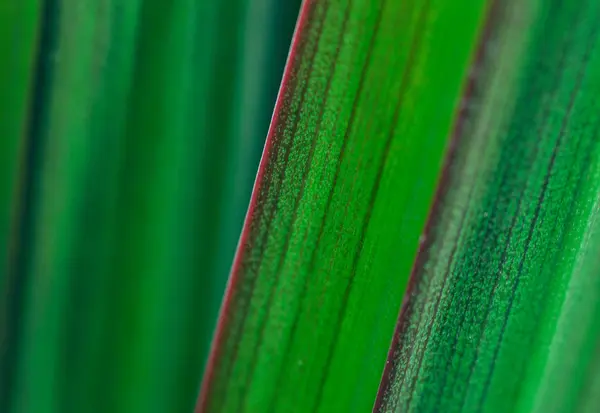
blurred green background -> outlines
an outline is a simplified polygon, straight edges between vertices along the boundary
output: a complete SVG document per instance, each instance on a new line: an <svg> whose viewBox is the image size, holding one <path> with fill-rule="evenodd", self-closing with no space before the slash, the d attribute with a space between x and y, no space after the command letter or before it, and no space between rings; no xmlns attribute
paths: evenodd
<svg viewBox="0 0 600 413"><path fill-rule="evenodd" d="M0 9L0 413L109 412L192 412L218 311L263 146L299 8L300 0L171 0L3 0Z"/></svg>

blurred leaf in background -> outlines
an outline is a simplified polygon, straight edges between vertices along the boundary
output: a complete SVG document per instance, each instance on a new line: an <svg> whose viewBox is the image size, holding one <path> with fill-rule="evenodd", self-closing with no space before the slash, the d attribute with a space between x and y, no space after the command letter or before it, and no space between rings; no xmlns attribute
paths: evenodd
<svg viewBox="0 0 600 413"><path fill-rule="evenodd" d="M600 319L600 225L600 144L598 138L600 71L600 4L594 0L406 0L304 0L220 317L196 411L210 413L345 412L421 412L484 411L593 412L599 411ZM297 1L257 0L4 0L0 12L0 413L192 412L225 284L244 216L299 5Z"/></svg>
<svg viewBox="0 0 600 413"><path fill-rule="evenodd" d="M0 411L12 413L49 412L187 412L192 410L215 320L249 197L299 7L299 1L139 0L10 0L0 3L0 225Z"/></svg>

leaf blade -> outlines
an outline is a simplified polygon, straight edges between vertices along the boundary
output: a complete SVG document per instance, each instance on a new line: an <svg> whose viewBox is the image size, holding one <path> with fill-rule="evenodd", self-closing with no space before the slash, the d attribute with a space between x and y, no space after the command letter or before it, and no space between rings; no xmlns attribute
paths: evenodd
<svg viewBox="0 0 600 413"><path fill-rule="evenodd" d="M385 292L393 282L368 272L376 248L384 248L386 256L376 274L387 274L386 269L402 291L433 192L454 111L484 6L483 2L466 2L467 22L451 39L445 36L458 11L435 1L424 11L427 2L404 3L364 2L316 2L305 2L280 95L229 288L213 350L213 360L208 369L198 406L198 411L330 411L334 410L361 411L371 408L401 294ZM406 237L401 240L385 223L391 220L395 225L402 216L397 210L407 212L410 222L404 222ZM412 169L423 177L421 182L400 179ZM404 93L408 102L396 118L396 104ZM438 122L409 122L419 114ZM373 220L385 235L380 241L377 232L368 226ZM365 357L370 361L366 369L342 368L346 363L363 368ZM395 250L401 249L402 264L393 261ZM338 388L346 388L357 397L339 395ZM420 113L412 105L421 98L425 102ZM433 141L423 143L418 138L424 131ZM456 38L459 46L450 53L448 47ZM447 79L438 73L440 64L447 70ZM433 94L433 85L442 87L442 94ZM415 38L421 38L411 54L411 43ZM362 285L352 289L349 277ZM362 293L372 280L372 292ZM398 23L399 15L406 20L406 26ZM378 295L386 296L384 305L377 299ZM401 188L394 197L394 184ZM367 349L373 339L372 355Z"/></svg>
<svg viewBox="0 0 600 413"><path fill-rule="evenodd" d="M458 159L450 162L450 182L431 218L430 243L420 251L420 260L413 270L413 287L409 301L400 318L378 401L376 411L455 411L468 410L503 411L572 411L580 388L576 380L559 372L570 364L546 349L564 341L575 344L578 337L590 345L599 337L594 327L584 334L589 324L563 326L561 334L555 332L557 316L562 313L564 297L582 290L567 287L572 276L593 284L594 259L585 261L586 270L575 271L574 263L582 256L593 255L594 245L576 247L583 237L594 237L595 205L598 190L595 179L598 155L594 92L598 90L597 66L597 35L592 22L599 9L587 2L561 9L556 4L522 2L500 6L497 26L487 47L495 51L484 58L484 67L474 68L483 76L468 117L469 124L458 147ZM590 300L573 312L595 314ZM582 359L568 358L583 371L592 353ZM569 27L569 31L548 32L548 27ZM595 296L595 289L590 289L587 300ZM496 127L485 126L495 118ZM556 387L543 383L550 380Z"/></svg>

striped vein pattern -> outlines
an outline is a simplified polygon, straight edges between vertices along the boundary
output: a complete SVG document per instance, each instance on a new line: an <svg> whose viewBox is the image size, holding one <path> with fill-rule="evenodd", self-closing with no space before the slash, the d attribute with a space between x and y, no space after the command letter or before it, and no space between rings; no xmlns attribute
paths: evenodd
<svg viewBox="0 0 600 413"><path fill-rule="evenodd" d="M591 392L598 387L597 368L599 350L598 307L599 282L598 225L600 179L600 44L598 35L599 3L592 1L499 2L493 6L471 73L472 93L460 122L460 131L455 148L447 162L446 173L427 226L426 241L419 252L397 328L375 408L377 412L590 412L600 409L598 397Z"/></svg>
<svg viewBox="0 0 600 413"><path fill-rule="evenodd" d="M0 2L0 412L5 413L189 412L193 409L220 302L243 220L298 10L300 1L256 0L169 0L4 0Z"/></svg>
<svg viewBox="0 0 600 413"><path fill-rule="evenodd" d="M459 7L440 0L402 2L379 0L321 0L304 2L230 282L198 405L197 412L363 412L372 409L395 320L441 167L450 131L486 6L483 1L460 1Z"/></svg>

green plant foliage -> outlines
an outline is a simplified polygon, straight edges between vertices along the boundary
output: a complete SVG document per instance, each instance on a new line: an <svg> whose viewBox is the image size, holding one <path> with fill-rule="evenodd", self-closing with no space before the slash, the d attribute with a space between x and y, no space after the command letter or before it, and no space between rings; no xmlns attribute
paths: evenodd
<svg viewBox="0 0 600 413"><path fill-rule="evenodd" d="M56 0L37 1L7 0L0 3L0 210L1 296L0 411L9 413L118 412L189 412L193 408L215 320L246 208L299 6L297 2L260 1Z"/></svg>
<svg viewBox="0 0 600 413"><path fill-rule="evenodd" d="M600 4L595 1L513 1L494 4L472 73L469 101L457 125L456 140L426 233L427 240L419 254L386 369L376 412L592 412L600 409L598 364L600 360L600 260L599 256L600 166L600 47L599 34Z"/></svg>
<svg viewBox="0 0 600 413"><path fill-rule="evenodd" d="M229 288L197 412L364 412L372 408L403 293L435 188L445 148L485 10L484 1L412 1L335 0L329 1L305 1L284 79Z"/></svg>
<svg viewBox="0 0 600 413"><path fill-rule="evenodd" d="M16 196L20 155L23 135L26 131L25 124L27 118L28 100L34 75L34 62L37 49L39 6L38 1L9 2L0 2L0 49L2 53L0 71L0 233L0 283L5 284L7 275L12 215L17 213L17 206L14 201ZM0 343L5 341L0 337Z"/></svg>
<svg viewBox="0 0 600 413"><path fill-rule="evenodd" d="M590 413L600 410L600 2L593 0L304 0L268 135L267 129L300 0L0 0L0 413L139 413L191 411L198 393L202 371L206 369L196 408L197 413L391 412ZM209 342L232 261L233 266L208 362ZM267 139L248 210L248 200L265 135ZM237 255L233 257L247 209Z"/></svg>

